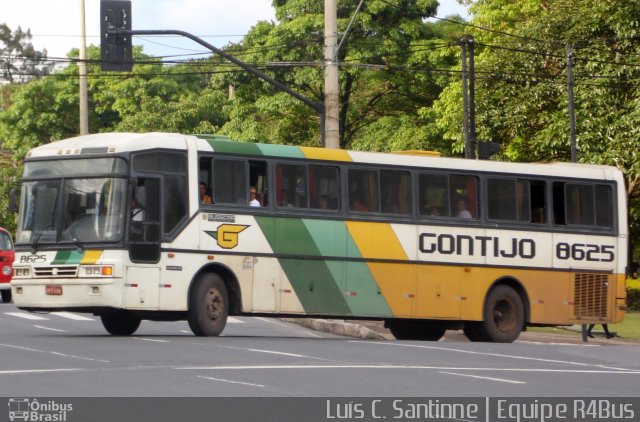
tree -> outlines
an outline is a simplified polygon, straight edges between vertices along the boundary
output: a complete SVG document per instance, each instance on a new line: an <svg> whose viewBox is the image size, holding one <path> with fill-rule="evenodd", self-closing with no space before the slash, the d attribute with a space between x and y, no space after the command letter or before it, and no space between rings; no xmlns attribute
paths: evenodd
<svg viewBox="0 0 640 422"><path fill-rule="evenodd" d="M38 51L34 48L30 41L32 36L30 30L24 31L19 27L13 32L6 24L2 23L0 26L0 78L10 83L19 82L24 82L34 78L38 78L48 74L51 70L54 64L46 62L47 54L46 50Z"/></svg>
<svg viewBox="0 0 640 422"><path fill-rule="evenodd" d="M379 135L380 131L393 135L395 146L420 148L435 145L440 138L431 113L419 111L431 105L444 85L444 78L431 70L443 66L449 67L454 54L439 55L437 49L449 39L442 39L437 25L423 22L424 18L434 15L438 2L430 0L373 0L366 2L357 16L338 57L340 65L341 147L387 150L391 148L386 138ZM324 14L322 2L311 0L274 0L278 23L262 22L253 27L242 43L230 47L229 52L263 69L271 75L304 95L317 101L323 100L323 42ZM236 138L304 145L319 145L319 120L314 111L278 92L268 84L242 73L230 73L214 77L213 86L234 85L235 94L230 113L230 120L222 130ZM356 9L357 0L339 1L338 16L339 32L343 33ZM425 131L414 131L415 127L426 127Z"/></svg>

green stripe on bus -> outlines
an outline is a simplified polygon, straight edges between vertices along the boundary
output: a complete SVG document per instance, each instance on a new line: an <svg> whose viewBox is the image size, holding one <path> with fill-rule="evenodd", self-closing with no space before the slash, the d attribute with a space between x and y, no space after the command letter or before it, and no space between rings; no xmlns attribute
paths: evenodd
<svg viewBox="0 0 640 422"><path fill-rule="evenodd" d="M58 251L51 265L72 264L79 264L84 256L84 252L72 251Z"/></svg>
<svg viewBox="0 0 640 422"><path fill-rule="evenodd" d="M334 276L342 272L334 266L340 262L311 259L280 258L279 261L305 311L309 313L332 315L350 315L351 313L344 296L342 287ZM321 253L302 220L295 218L277 218L256 216L255 218L275 254L319 257Z"/></svg>
<svg viewBox="0 0 640 422"><path fill-rule="evenodd" d="M264 155L271 156L275 156L291 158L305 158L304 154L299 148L295 146L291 146L272 144L257 144L259 148Z"/></svg>
<svg viewBox="0 0 640 422"><path fill-rule="evenodd" d="M345 298L350 310L354 315L371 316L392 316L392 312L365 262L356 262L334 261L338 268L333 268L333 276L344 293ZM304 223L320 252L322 256L362 258L361 254L344 223L340 221L334 221L305 219Z"/></svg>
<svg viewBox="0 0 640 422"><path fill-rule="evenodd" d="M215 152L228 153L251 155L262 155L262 151L260 149L256 144L212 139L207 139L207 141L211 146Z"/></svg>

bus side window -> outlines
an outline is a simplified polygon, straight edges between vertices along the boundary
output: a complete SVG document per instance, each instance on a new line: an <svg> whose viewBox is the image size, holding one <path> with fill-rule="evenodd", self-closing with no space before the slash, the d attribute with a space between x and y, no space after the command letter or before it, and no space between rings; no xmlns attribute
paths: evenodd
<svg viewBox="0 0 640 422"><path fill-rule="evenodd" d="M310 208L330 210L337 210L339 207L339 172L337 167L321 165L309 165L309 175L308 179Z"/></svg>
<svg viewBox="0 0 640 422"><path fill-rule="evenodd" d="M478 219L478 184L477 177L464 175L451 175L449 183L450 187L450 199L452 203L451 207L452 217L467 219Z"/></svg>

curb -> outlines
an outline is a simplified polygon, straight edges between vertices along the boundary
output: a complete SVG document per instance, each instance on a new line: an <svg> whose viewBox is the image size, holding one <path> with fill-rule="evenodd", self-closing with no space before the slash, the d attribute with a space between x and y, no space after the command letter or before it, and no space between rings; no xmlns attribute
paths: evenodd
<svg viewBox="0 0 640 422"><path fill-rule="evenodd" d="M393 339L366 327L364 325L346 322L343 320L330 320L307 318L283 318L282 321L293 323L318 331L338 335L347 336L371 340L388 340Z"/></svg>

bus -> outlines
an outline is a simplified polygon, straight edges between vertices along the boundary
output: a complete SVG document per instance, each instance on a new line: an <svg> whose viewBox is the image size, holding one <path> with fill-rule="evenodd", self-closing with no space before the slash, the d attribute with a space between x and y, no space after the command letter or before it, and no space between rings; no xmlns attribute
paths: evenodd
<svg viewBox="0 0 640 422"><path fill-rule="evenodd" d="M618 322L624 319L628 229L625 184L621 172L614 167L563 163L525 164L437 157L419 153L380 153L240 142L218 136L156 133L104 133L77 137L36 147L26 155L21 192L12 293L17 308L32 312L65 311L94 313L112 335L133 335L142 320L186 320L196 336L217 336L223 331L228 315L362 319L383 321L397 339L439 340L447 329L462 329L471 341L513 342L526 327Z"/></svg>

